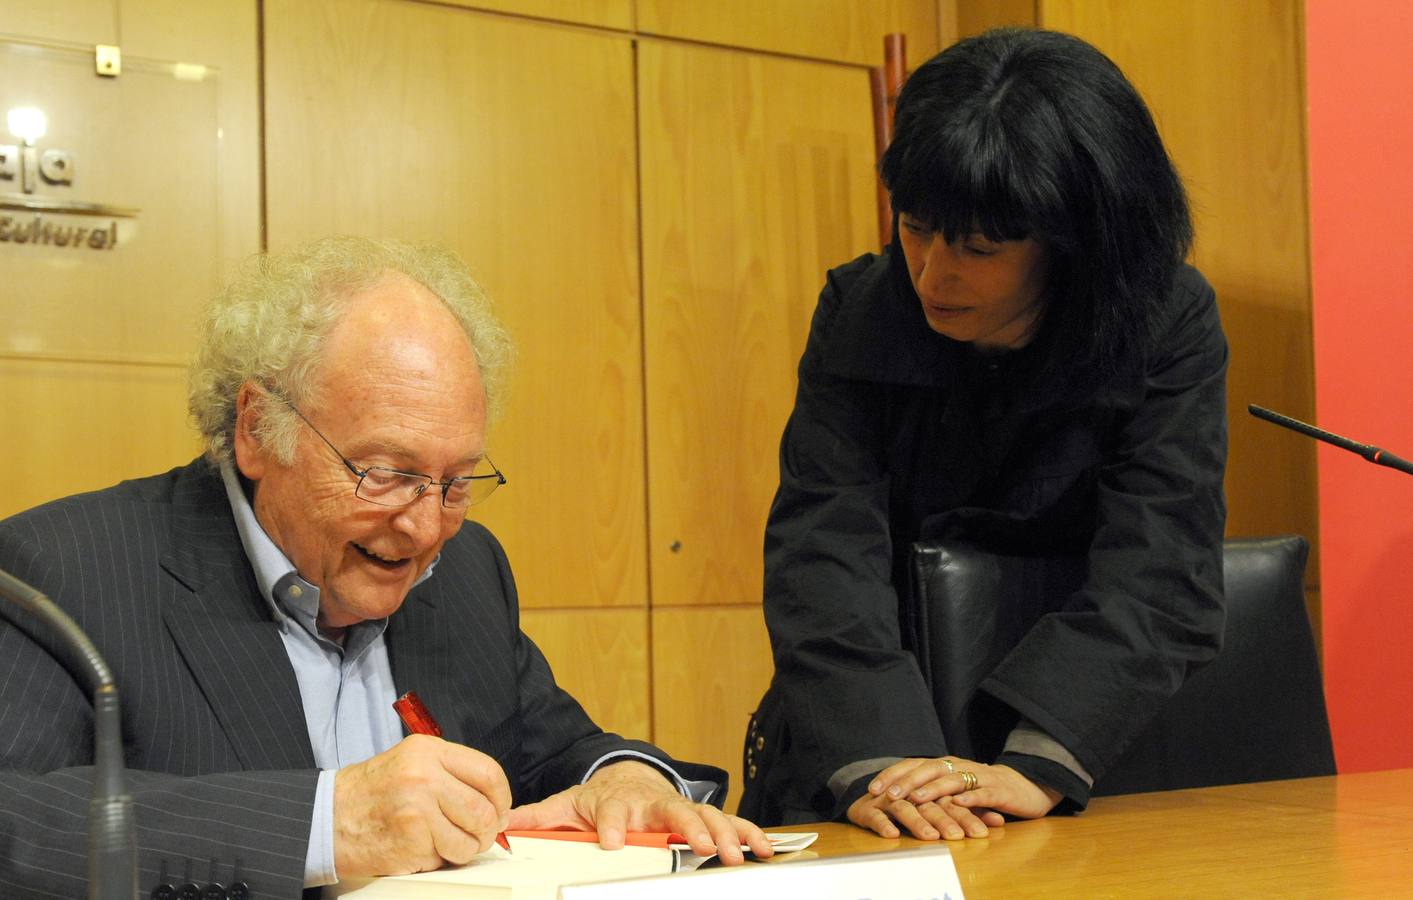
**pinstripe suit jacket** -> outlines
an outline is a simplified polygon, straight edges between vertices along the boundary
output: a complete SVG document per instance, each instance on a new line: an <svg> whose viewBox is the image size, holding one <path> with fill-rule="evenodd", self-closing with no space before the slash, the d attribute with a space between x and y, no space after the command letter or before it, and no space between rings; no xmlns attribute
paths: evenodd
<svg viewBox="0 0 1413 900"><path fill-rule="evenodd" d="M121 692L128 784L136 803L140 887L150 889L164 864L173 881L188 870L201 882L216 859L218 880L229 881L234 861L257 897L299 897L317 777L295 675L240 543L217 470L200 460L164 474L49 503L0 522L0 567L37 587L73 616L107 659ZM415 588L390 621L386 636L397 690L415 689L438 716L446 739L468 744L496 758L507 772L516 804L536 800L576 783L595 760L614 749L636 749L669 762L688 779L716 779L724 796L725 772L671 761L654 747L602 732L554 681L544 657L519 629L516 591L504 552L487 530L469 521L444 549L434 577ZM47 630L9 609L0 620L0 896L82 896L86 889L86 840L92 754L92 699L61 664Z"/></svg>

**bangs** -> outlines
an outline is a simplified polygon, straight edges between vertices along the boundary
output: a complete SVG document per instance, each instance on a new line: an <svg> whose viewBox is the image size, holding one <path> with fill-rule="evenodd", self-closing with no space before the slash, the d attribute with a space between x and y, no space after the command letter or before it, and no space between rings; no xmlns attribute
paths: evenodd
<svg viewBox="0 0 1413 900"><path fill-rule="evenodd" d="M1055 170L1033 146L1028 153L1017 152L1017 145L1024 143L1018 135L1006 134L998 121L985 115L935 131L922 140L901 140L902 151L885 155L883 175L895 210L942 234L949 243L969 234L980 234L992 242L1035 238L1055 247L1071 247L1071 214Z"/></svg>

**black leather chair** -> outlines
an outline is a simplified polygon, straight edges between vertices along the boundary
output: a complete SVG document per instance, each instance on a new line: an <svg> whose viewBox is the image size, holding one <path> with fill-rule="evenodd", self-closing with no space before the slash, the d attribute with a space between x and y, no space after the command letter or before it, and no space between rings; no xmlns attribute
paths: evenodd
<svg viewBox="0 0 1413 900"><path fill-rule="evenodd" d="M1094 794L1115 794L1332 774L1335 766L1320 674L1303 592L1303 575L1309 544L1297 536L1226 541L1223 574L1228 608L1223 649L1218 657L1191 676L1120 759L1095 785ZM1083 562L1074 558L1006 556L955 543L926 542L912 548L912 593L899 610L905 644L913 651L932 691L950 751L965 758L995 758L1015 716L975 688L1051 604L1071 593L1083 580Z"/></svg>

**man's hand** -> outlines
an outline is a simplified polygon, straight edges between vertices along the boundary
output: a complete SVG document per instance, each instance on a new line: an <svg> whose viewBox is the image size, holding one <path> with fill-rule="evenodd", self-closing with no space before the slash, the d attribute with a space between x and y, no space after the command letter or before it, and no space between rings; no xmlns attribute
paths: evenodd
<svg viewBox="0 0 1413 900"><path fill-rule="evenodd" d="M915 837L926 840L986 837L990 828L1004 824L1003 813L1023 818L1036 818L1046 815L1062 797L1053 789L1034 783L1004 764L991 766L955 757L931 759L910 758L890 766L873 779L867 792L849 807L848 819L885 837L898 837L900 824ZM976 776L975 786L967 791L964 771Z"/></svg>
<svg viewBox="0 0 1413 900"><path fill-rule="evenodd" d="M507 822L511 798L508 780L494 759L473 749L429 736L411 735L384 753L336 772L334 787L334 864L340 877L399 874L436 869L446 863L463 864L488 847Z"/></svg>
<svg viewBox="0 0 1413 900"><path fill-rule="evenodd" d="M512 809L509 830L528 830L562 827L597 831L601 847L609 850L623 848L627 831L677 832L686 838L694 854L705 856L717 854L724 865L743 863L740 845L746 843L759 858L774 854L769 841L759 827L739 817L729 816L709 805L695 803L683 797L659 770L644 763L629 760L601 766L587 782L567 789L540 802Z"/></svg>

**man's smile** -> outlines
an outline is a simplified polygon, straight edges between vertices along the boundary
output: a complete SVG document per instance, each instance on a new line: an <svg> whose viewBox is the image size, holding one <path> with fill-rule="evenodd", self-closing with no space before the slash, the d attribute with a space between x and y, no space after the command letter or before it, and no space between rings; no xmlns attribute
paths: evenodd
<svg viewBox="0 0 1413 900"><path fill-rule="evenodd" d="M401 558L391 558L380 555L357 543L350 541L350 545L354 547L364 558L377 564L384 569L395 571L412 562L411 557Z"/></svg>

